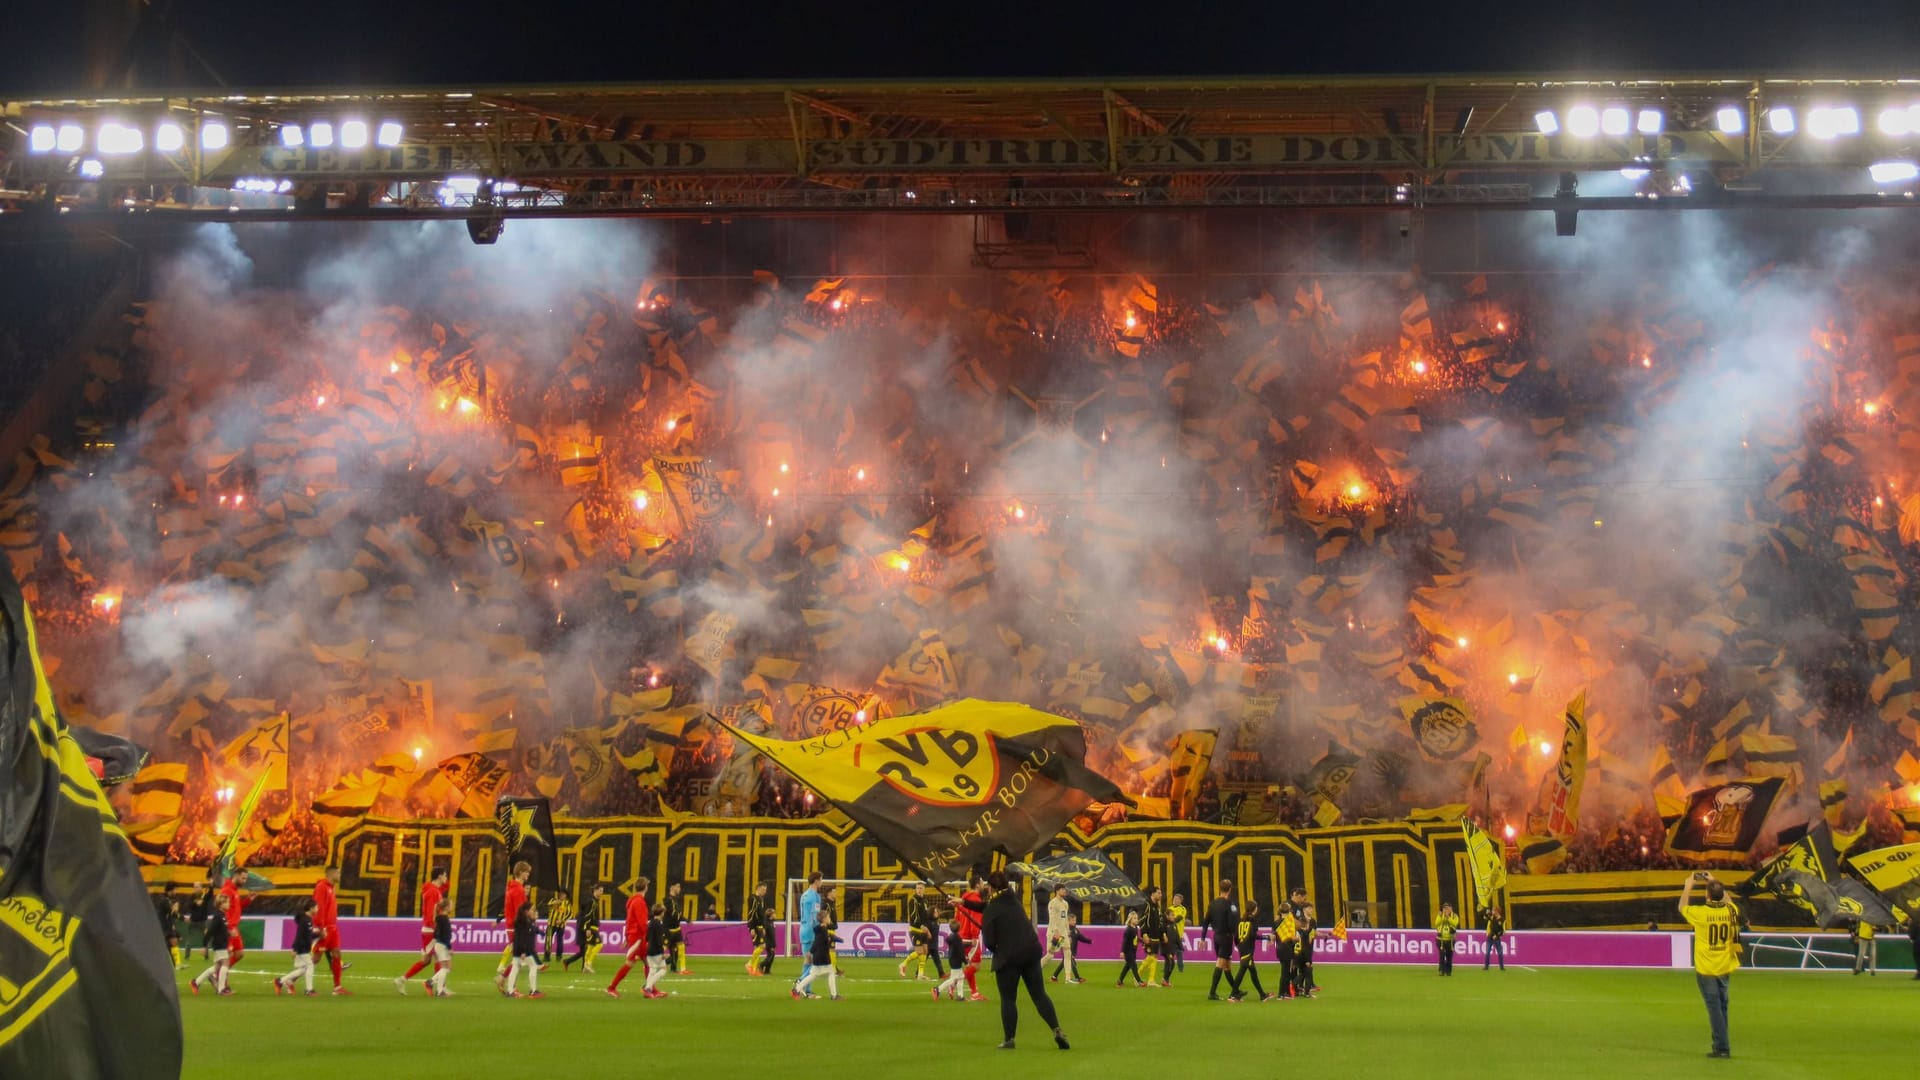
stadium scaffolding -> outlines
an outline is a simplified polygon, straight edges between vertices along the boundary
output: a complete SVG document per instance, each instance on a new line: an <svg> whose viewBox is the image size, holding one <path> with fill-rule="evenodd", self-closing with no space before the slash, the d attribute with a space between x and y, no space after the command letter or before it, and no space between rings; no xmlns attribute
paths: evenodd
<svg viewBox="0 0 1920 1080"><path fill-rule="evenodd" d="M1911 80L1653 75L1579 79L1548 75L1315 78L687 84L180 91L106 98L48 96L0 102L0 197L10 209L56 206L70 212L159 212L202 217L427 217L839 212L843 210L954 213L1242 206L1404 211L1455 207L1535 209L1909 205L1920 170L1920 91ZM1580 195L1569 179L1597 174L1608 182Z"/></svg>

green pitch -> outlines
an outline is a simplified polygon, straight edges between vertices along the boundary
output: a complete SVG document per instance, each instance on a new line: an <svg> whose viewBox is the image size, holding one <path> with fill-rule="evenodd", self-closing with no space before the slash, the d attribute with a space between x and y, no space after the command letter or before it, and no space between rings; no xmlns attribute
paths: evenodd
<svg viewBox="0 0 1920 1080"><path fill-rule="evenodd" d="M1669 1077L1705 1073L1742 1077L1885 1077L1910 1065L1920 986L1906 970L1871 977L1829 973L1741 972L1734 979L1731 1004L1732 1062L1709 1061L1706 1019L1690 973L1460 968L1450 980L1423 968L1322 964L1323 997L1309 1001L1231 1004L1205 1001L1209 968L1190 965L1171 990L1113 987L1118 964L1091 964L1087 984L1050 986L1073 1050L1058 1051L1023 998L1018 1050L1000 1053L998 1003L933 1002L927 984L900 980L889 960L843 960L842 1001L793 1001L786 993L798 961L782 957L772 978L748 978L737 960L694 957L695 974L664 979L670 1000L642 1000L638 971L616 1002L600 993L616 964L602 960L597 978L550 969L543 1000L505 1000L492 989L489 959L458 956L451 999L428 999L417 980L402 998L390 982L411 957L356 954L346 980L355 997L333 998L324 971L316 974L322 997L275 998L267 979L288 969L286 953L251 953L232 978L232 997L189 996L181 973L188 1077L196 1078L467 1078L768 1076L783 1080L884 1080L983 1067L1056 1077L1372 1077L1464 1078L1549 1074L1559 1078Z"/></svg>

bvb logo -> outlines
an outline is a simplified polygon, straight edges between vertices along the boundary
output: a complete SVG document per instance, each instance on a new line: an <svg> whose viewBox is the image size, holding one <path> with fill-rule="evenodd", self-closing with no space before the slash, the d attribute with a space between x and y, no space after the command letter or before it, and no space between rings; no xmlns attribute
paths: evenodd
<svg viewBox="0 0 1920 1080"><path fill-rule="evenodd" d="M972 806L986 804L1000 785L999 755L992 736L937 728L920 728L897 735L878 738L855 747L854 765L878 774L895 789L919 801L938 806Z"/></svg>
<svg viewBox="0 0 1920 1080"><path fill-rule="evenodd" d="M599 777L608 767L607 755L601 750L588 745L582 740L575 738L569 738L567 752L568 762L583 788L590 788Z"/></svg>
<svg viewBox="0 0 1920 1080"><path fill-rule="evenodd" d="M1420 706L1409 718L1412 735L1425 754L1437 760L1450 760L1458 757L1475 744L1478 737L1477 728L1456 702L1445 700L1435 700Z"/></svg>

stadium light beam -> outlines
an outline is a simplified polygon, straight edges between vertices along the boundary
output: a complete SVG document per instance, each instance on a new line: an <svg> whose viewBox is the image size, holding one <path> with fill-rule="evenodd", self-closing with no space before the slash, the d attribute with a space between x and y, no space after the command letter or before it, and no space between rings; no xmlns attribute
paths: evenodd
<svg viewBox="0 0 1920 1080"><path fill-rule="evenodd" d="M1659 109L1641 109L1638 114L1636 122L1637 131L1642 134L1652 135L1660 133L1664 127L1664 115Z"/></svg>
<svg viewBox="0 0 1920 1080"><path fill-rule="evenodd" d="M200 146L206 150L217 150L225 148L229 144L230 132L225 123L218 121L204 121L200 129Z"/></svg>
<svg viewBox="0 0 1920 1080"><path fill-rule="evenodd" d="M384 147L395 147L399 145L403 136L403 127L398 121L384 121L379 125L376 140L378 145Z"/></svg>
<svg viewBox="0 0 1920 1080"><path fill-rule="evenodd" d="M1774 135L1792 135L1796 129L1796 120L1792 109L1782 106L1777 106L1770 109L1767 114L1767 118L1769 129Z"/></svg>
<svg viewBox="0 0 1920 1080"><path fill-rule="evenodd" d="M1592 106L1580 105L1567 110L1566 128L1569 134L1576 137L1591 137L1599 133L1601 120L1598 110Z"/></svg>
<svg viewBox="0 0 1920 1080"><path fill-rule="evenodd" d="M57 144L57 131L52 125L40 124L32 127L29 134L29 152L36 154L52 153L55 149Z"/></svg>
<svg viewBox="0 0 1920 1080"><path fill-rule="evenodd" d="M343 148L352 149L364 148L368 144L369 136L367 122L360 120L347 120L341 124L339 133L340 143Z"/></svg>
<svg viewBox="0 0 1920 1080"><path fill-rule="evenodd" d="M154 145L156 150L163 153L177 153L184 147L185 141L184 132L180 125L171 121L158 124L155 132Z"/></svg>
<svg viewBox="0 0 1920 1080"><path fill-rule="evenodd" d="M1735 135L1743 133L1745 129L1745 115L1737 106L1727 105L1719 108L1715 115L1717 130L1723 134Z"/></svg>
<svg viewBox="0 0 1920 1080"><path fill-rule="evenodd" d="M1609 136L1624 136L1629 132L1631 123L1629 111L1623 107L1614 106L1604 109L1601 114L1600 126L1603 133Z"/></svg>
<svg viewBox="0 0 1920 1080"><path fill-rule="evenodd" d="M1542 110L1537 112L1534 119L1539 133L1547 135L1557 134L1560 130L1560 124L1557 114L1551 110Z"/></svg>
<svg viewBox="0 0 1920 1080"><path fill-rule="evenodd" d="M317 148L326 148L334 145L334 130L331 122L315 122L308 128L308 138L311 145Z"/></svg>
<svg viewBox="0 0 1920 1080"><path fill-rule="evenodd" d="M284 125L279 129L282 145L288 147L298 147L303 146L305 141L303 129L297 124Z"/></svg>

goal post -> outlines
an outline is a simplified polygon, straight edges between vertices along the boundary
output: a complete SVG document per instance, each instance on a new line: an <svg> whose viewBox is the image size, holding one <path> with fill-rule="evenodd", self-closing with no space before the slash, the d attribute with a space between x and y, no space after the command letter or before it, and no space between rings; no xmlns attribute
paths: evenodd
<svg viewBox="0 0 1920 1080"><path fill-rule="evenodd" d="M823 878L820 883L833 886L837 893L835 904L836 917L843 926L849 923L905 924L908 902L919 879L845 879ZM798 956L800 950L799 915L801 895L807 887L806 878L790 877L786 882L783 898L784 956ZM956 880L937 887L946 894L946 903L950 903L965 890L965 880ZM893 951L867 948L865 954L893 956ZM929 899L941 902L937 894L930 894Z"/></svg>

